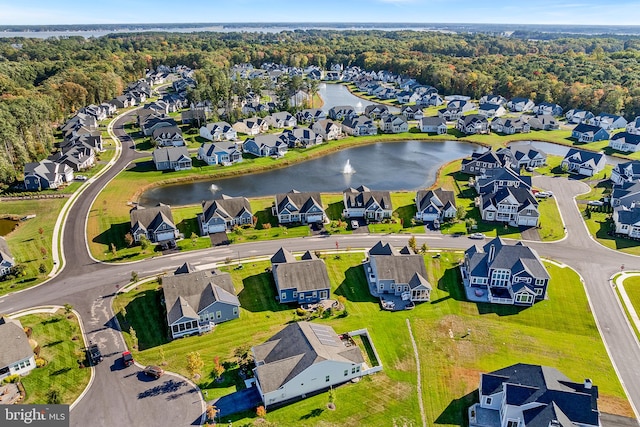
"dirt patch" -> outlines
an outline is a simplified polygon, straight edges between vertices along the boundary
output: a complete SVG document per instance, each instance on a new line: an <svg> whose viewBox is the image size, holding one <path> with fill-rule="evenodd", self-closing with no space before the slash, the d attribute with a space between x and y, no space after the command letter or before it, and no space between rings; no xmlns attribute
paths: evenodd
<svg viewBox="0 0 640 427"><path fill-rule="evenodd" d="M416 364L414 358L407 355L407 357L397 361L394 365L394 369L405 372L415 372L416 368Z"/></svg>
<svg viewBox="0 0 640 427"><path fill-rule="evenodd" d="M472 392L478 388L480 379L480 376L483 372L476 369L472 369L460 367L453 367L452 375L456 383L465 386L461 393L465 395Z"/></svg>
<svg viewBox="0 0 640 427"><path fill-rule="evenodd" d="M631 407L627 400L623 398L604 395L600 395L598 401L599 411L626 417L635 417L635 416Z"/></svg>

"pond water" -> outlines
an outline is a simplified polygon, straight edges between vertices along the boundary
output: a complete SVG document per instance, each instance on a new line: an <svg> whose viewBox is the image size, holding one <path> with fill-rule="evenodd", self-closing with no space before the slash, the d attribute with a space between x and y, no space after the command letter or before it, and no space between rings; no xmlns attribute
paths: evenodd
<svg viewBox="0 0 640 427"><path fill-rule="evenodd" d="M8 234L12 231L18 226L19 222L20 221L17 221L5 218L0 218L0 236L4 236Z"/></svg>
<svg viewBox="0 0 640 427"><path fill-rule="evenodd" d="M546 153L552 155L560 156L564 157L567 153L571 147L563 145L545 142L537 141L520 141L509 144L509 147L525 148L530 147L541 150ZM619 158L606 155L605 157L608 164L615 165L622 163L628 162L629 160Z"/></svg>
<svg viewBox="0 0 640 427"><path fill-rule="evenodd" d="M335 106L344 106L346 105L354 107L357 113L363 113L367 105L373 105L377 103L360 98L354 95L342 84L331 84L321 83L318 87L318 93L324 102L322 109L326 111ZM400 112L399 107L387 106L390 112L394 114Z"/></svg>
<svg viewBox="0 0 640 427"><path fill-rule="evenodd" d="M194 204L225 194L231 196L259 197L287 192L293 189L302 191L339 192L350 186L354 187L365 185L374 190L415 190L433 185L439 167L448 162L456 159L470 156L472 152L485 150L484 148L468 143L453 141L404 141L380 143L347 149L321 157L287 167L254 174L158 187L143 193L139 200L142 206L153 206L160 202L174 206ZM344 173L348 161L354 173Z"/></svg>

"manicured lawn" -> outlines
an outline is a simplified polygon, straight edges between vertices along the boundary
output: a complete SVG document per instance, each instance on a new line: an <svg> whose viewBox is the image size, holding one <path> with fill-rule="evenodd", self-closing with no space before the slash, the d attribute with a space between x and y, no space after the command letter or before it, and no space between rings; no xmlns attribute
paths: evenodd
<svg viewBox="0 0 640 427"><path fill-rule="evenodd" d="M586 214L587 205L578 205L590 233L601 244L609 248L633 255L640 255L640 241L624 238L616 237L607 233L613 230L613 223L610 217L611 213L597 212L592 209L590 215Z"/></svg>
<svg viewBox="0 0 640 427"><path fill-rule="evenodd" d="M391 195L391 201L394 208L392 216L393 223L375 223L369 224L369 229L371 233L397 233L420 234L424 234L424 226L420 223L416 223L415 216L417 210L415 203L416 192L393 192Z"/></svg>
<svg viewBox="0 0 640 427"><path fill-rule="evenodd" d="M25 267L24 275L10 280L0 281L0 295L26 288L42 282L53 266L53 262L51 258L52 238L53 228L58 215L67 198L56 198L54 199L43 199L8 201L3 201L0 205L0 214L8 214L22 217L32 214L37 214L36 218L21 222L17 229L5 236L15 261ZM40 264L44 265L45 274L39 272ZM45 251L43 256L43 247Z"/></svg>
<svg viewBox="0 0 640 427"><path fill-rule="evenodd" d="M629 297L636 312L640 315L640 276L633 276L625 279L623 284L626 291Z"/></svg>
<svg viewBox="0 0 640 427"><path fill-rule="evenodd" d="M539 223L541 227L539 230L539 234L542 241L553 241L558 240L564 237L564 228L556 200L552 197L547 199L538 199L539 203L538 207L540 214L540 218Z"/></svg>
<svg viewBox="0 0 640 427"><path fill-rule="evenodd" d="M90 369L81 369L78 362L79 358L77 352L84 348L77 320L73 315L69 320L61 310L55 314L36 314L24 316L19 318L24 327L31 327L33 331L32 338L41 348L40 356L48 362L44 367L35 369L27 376L22 379L27 395L25 403L47 403L47 392L52 389L56 389L60 394L62 403L71 404L80 394L88 384L90 377Z"/></svg>
<svg viewBox="0 0 640 427"><path fill-rule="evenodd" d="M601 341L582 286L576 273L569 269L546 264L552 277L548 299L530 308L520 308L470 303L463 300L458 268L459 254L444 251L439 259L425 257L429 279L433 286L432 302L418 305L414 310L401 313L382 312L378 302L369 295L361 263L363 253L324 255L332 286L332 294L345 296L348 315L312 320L334 327L337 333L367 327L385 370L357 383L337 388L337 411L326 411L327 393L321 394L270 412L266 419L278 425L314 426L319 424L345 426L380 425L380 420L389 425L421 425L416 392L416 367L405 319L409 319L418 346L422 369L422 399L425 405L428 424L465 425L466 408L474 397L480 373L501 368L518 362L542 364L556 367L577 382L588 374L600 388L600 410L631 416L632 412ZM239 347L255 345L263 342L295 318L294 306L283 306L277 303L271 274L265 271L268 262L245 263L242 270L226 268L231 274L242 305L240 319L218 325L211 333L162 344L167 369L186 374L186 354L197 349L206 363L199 383L210 399L235 390L233 378L228 376L219 387L210 376L215 355L223 361L233 361L233 350ZM117 304L127 305L127 315L141 338L141 330L153 330L149 343L163 343L164 315L158 304L153 315L131 315L139 298L150 303L159 296L150 289L142 288L137 292L119 296ZM162 362L157 345L135 353L137 360L144 364ZM254 414L246 413L230 417L233 422L246 423L254 420ZM154 309L149 305L140 305L140 313ZM394 398L379 399L381 393Z"/></svg>

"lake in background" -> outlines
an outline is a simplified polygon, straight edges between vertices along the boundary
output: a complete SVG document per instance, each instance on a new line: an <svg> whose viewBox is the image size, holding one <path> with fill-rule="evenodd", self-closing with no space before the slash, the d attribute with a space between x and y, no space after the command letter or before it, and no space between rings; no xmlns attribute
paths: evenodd
<svg viewBox="0 0 640 427"><path fill-rule="evenodd" d="M366 100L353 95L347 88L347 87L341 84L331 84L321 83L318 87L318 93L324 102L322 109L328 112L329 109L336 106L352 106L358 114L362 114L368 105L381 105L381 104ZM399 107L387 106L390 113L395 114L400 112Z"/></svg>
<svg viewBox="0 0 640 427"><path fill-rule="evenodd" d="M147 191L140 196L139 203L144 206L153 206L160 202L175 206L193 204L212 199L221 195L252 197L267 196L287 192L293 189L300 191L341 192L348 187L366 186L374 190L398 191L403 190L415 190L431 186L435 181L437 172L440 166L456 159L470 156L473 152L486 150L482 147L465 142L449 141L405 141L380 143L347 149L318 158L286 167L255 174L159 187ZM342 173L348 159L355 172L352 174Z"/></svg>
<svg viewBox="0 0 640 427"><path fill-rule="evenodd" d="M580 146L574 147L539 141L519 141L508 144L510 148L526 149L528 147L543 151L547 154L564 157L566 155L570 148L575 148L580 149ZM605 155L607 164L615 165L627 162L630 160Z"/></svg>

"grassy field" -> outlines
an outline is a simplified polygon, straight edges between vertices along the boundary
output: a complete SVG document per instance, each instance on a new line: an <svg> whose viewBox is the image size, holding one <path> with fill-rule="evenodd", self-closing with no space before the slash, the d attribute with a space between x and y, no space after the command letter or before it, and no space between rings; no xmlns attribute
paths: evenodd
<svg viewBox="0 0 640 427"><path fill-rule="evenodd" d="M56 389L60 394L62 403L71 404L80 394L88 384L90 377L90 369L83 369L79 368L77 352L84 347L80 334L80 329L76 317L67 318L61 310L55 314L36 314L24 316L19 318L23 326L32 328L33 332L32 337L41 348L40 356L48 362L45 366L34 370L22 380L27 396L24 403L47 403L47 392L52 389Z"/></svg>
<svg viewBox="0 0 640 427"><path fill-rule="evenodd" d="M624 287L631 301L633 306L636 311L636 313L640 314L640 276L633 276L625 279L624 282Z"/></svg>
<svg viewBox="0 0 640 427"><path fill-rule="evenodd" d="M439 259L426 256L428 279L433 285L432 302L419 305L412 311L397 313L381 311L378 302L369 295L361 264L363 253L324 255L332 286L332 294L345 296L348 316L312 320L334 327L337 333L367 327L384 365L384 371L363 380L337 389L336 411L324 410L328 397L324 393L270 412L266 418L277 425L326 426L380 425L381 418L389 425L421 425L416 392L416 367L405 319L409 319L418 347L422 369L422 399L425 405L428 424L465 425L466 408L474 398L480 374L520 362L554 366L576 382L589 375L600 388L600 410L630 416L632 412L602 343L579 278L572 270L547 264L551 279L548 299L530 308L521 308L464 302L458 269L459 254L443 252ZM167 342L165 316L160 308L161 292L153 283L118 297L115 310L127 307L123 325L132 325L137 332L140 345L135 357L142 363L165 363L166 368L186 375L186 353L196 350L201 353L205 366L199 384L211 399L236 390L236 382L229 372L220 384L211 375L214 357L219 356L222 361L232 361L235 348L262 343L296 317L293 306L280 305L275 300L275 289L270 273L265 272L268 262L245 263L242 270L229 269L242 305L240 319L218 325L212 333ZM255 414L245 413L229 418L235 422L251 422ZM131 347L131 337L125 332L125 338ZM378 399L380 393L394 398Z"/></svg>

